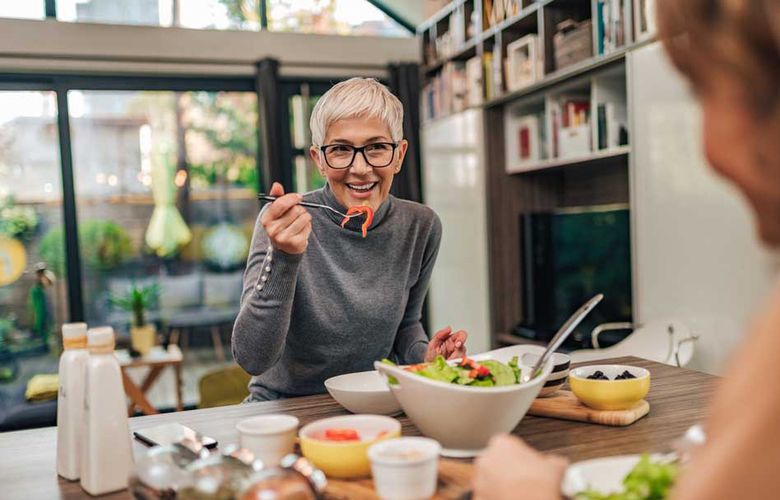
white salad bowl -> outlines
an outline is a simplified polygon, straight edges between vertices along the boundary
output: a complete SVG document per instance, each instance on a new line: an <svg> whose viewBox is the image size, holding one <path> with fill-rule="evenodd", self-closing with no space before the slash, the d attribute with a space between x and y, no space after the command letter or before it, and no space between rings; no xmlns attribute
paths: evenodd
<svg viewBox="0 0 780 500"><path fill-rule="evenodd" d="M375 368L386 377L394 377L397 383L389 385L403 410L424 436L438 440L442 446L442 455L452 457L473 457L480 453L487 445L490 438L499 433L511 432L519 423L536 397L553 368L553 364L549 362L544 366L540 375L527 383L497 387L470 387L433 380L381 362L375 362ZM504 348L474 356L477 361L491 359L507 363L516 355L520 360L525 353L539 354L544 350L537 346L518 345ZM520 367L525 373L532 368L520 362Z"/></svg>
<svg viewBox="0 0 780 500"><path fill-rule="evenodd" d="M401 407L382 376L377 371L366 371L341 375L327 379L324 384L331 396L341 405L352 413L361 414L395 415L401 413Z"/></svg>

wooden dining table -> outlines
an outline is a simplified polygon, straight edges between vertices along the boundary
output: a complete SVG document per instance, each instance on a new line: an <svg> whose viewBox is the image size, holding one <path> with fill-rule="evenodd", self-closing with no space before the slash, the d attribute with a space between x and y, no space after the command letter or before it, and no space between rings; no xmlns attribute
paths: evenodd
<svg viewBox="0 0 780 500"><path fill-rule="evenodd" d="M708 374L631 357L604 361L643 367L651 372L652 386L647 399L650 404L650 414L628 427L613 427L548 418L526 416L512 432L537 449L562 455L574 462L604 456L669 451L671 442L693 424L702 421L717 378ZM69 482L56 476L56 427L0 434L0 497L4 499L69 499L89 497L80 488L78 482ZM282 400L137 417L129 419L131 431L171 422L179 422L217 440L221 446L238 442L238 435L235 426L238 421L259 414L282 413L294 415L300 419L301 425L327 417L349 414L327 394ZM407 417L400 416L403 434L412 436L421 434ZM136 460L149 448L134 440ZM100 498L115 499L131 498L127 490ZM467 462L449 474L469 474L470 468ZM360 488L354 488L355 494L334 494L331 498L359 497ZM468 489L469 477L460 477L460 486ZM348 488L339 491L353 491Z"/></svg>

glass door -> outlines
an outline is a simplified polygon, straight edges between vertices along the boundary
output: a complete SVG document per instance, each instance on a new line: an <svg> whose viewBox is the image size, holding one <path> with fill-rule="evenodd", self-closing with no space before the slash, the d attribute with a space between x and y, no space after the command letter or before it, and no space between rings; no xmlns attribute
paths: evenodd
<svg viewBox="0 0 780 500"><path fill-rule="evenodd" d="M68 320L68 294L63 223L63 201L56 92L50 90L21 86L17 89L0 90L0 383L8 384L22 376L23 372L41 365L46 366L49 351L60 349L56 334L63 322Z"/></svg>

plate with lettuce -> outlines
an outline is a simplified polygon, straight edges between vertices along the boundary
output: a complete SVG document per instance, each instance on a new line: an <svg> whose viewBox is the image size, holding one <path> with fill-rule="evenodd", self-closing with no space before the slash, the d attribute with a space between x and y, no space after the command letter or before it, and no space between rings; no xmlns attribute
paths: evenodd
<svg viewBox="0 0 780 500"><path fill-rule="evenodd" d="M562 495L575 500L662 500L668 498L680 472L680 465L665 455L651 455L645 454L608 457L584 461L573 464L567 470L562 485Z"/></svg>

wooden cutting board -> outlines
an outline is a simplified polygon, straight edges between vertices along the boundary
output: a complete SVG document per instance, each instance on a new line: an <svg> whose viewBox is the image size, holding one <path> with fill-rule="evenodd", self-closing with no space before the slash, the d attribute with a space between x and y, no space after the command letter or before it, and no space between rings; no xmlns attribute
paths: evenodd
<svg viewBox="0 0 780 500"><path fill-rule="evenodd" d="M468 463L445 459L441 459L439 463L439 471L437 492L433 500L457 500L461 498L471 489L472 465ZM359 480L328 480L328 485L324 496L325 500L344 500L348 499L375 500L379 498L374 490L373 481L369 478Z"/></svg>
<svg viewBox="0 0 780 500"><path fill-rule="evenodd" d="M630 409L617 411L596 410L588 407L581 403L571 391L561 390L554 396L546 398L537 398L531 406L528 412L529 415L592 423L610 426L625 426L630 425L649 413L650 406L646 400L642 400Z"/></svg>

